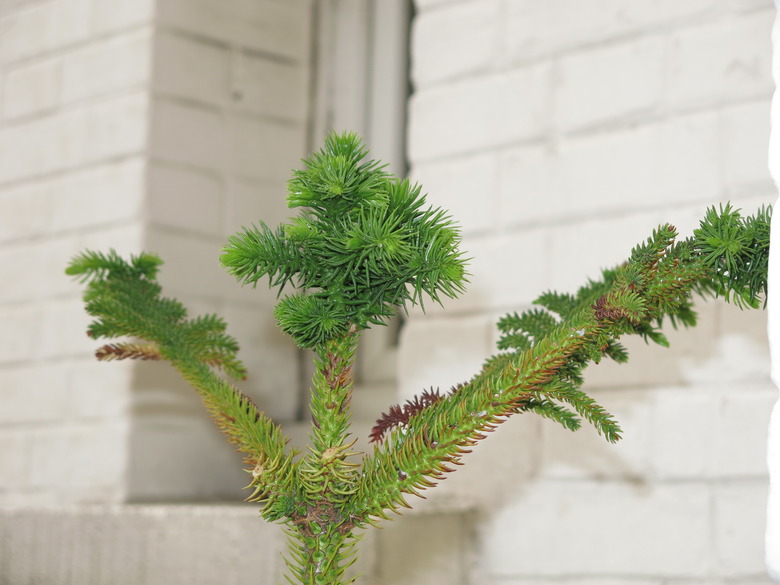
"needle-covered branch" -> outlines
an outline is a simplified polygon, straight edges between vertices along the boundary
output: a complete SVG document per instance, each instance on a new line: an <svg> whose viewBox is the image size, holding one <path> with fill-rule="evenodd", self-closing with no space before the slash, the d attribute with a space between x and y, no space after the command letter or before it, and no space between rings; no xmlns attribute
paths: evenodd
<svg viewBox="0 0 780 585"><path fill-rule="evenodd" d="M403 406L394 406L377 421L371 439L381 444L365 460L355 506L355 514L384 518L388 511L407 505L404 496L432 486L459 462L468 448L513 414L531 411L556 421L571 430L579 429L581 417L589 422L611 443L620 439L620 429L612 416L580 389L583 383L582 369L607 357L622 363L628 359L627 351L618 341L623 335L634 334L668 347L660 326L666 318L674 325L695 326L696 319L691 300L693 292L718 295L747 307L759 307L761 296L765 295L770 212L762 208L756 215L745 218L729 207L709 210L692 237L677 243L675 229L669 225L660 226L645 243L634 248L625 264L603 272L602 279L589 282L574 295L547 292L534 302L544 308L506 315L497 323L502 335L497 347L506 351L487 360L480 373L445 396L429 392Z"/></svg>
<svg viewBox="0 0 780 585"><path fill-rule="evenodd" d="M212 368L217 368L234 378L243 378L246 370L236 356L238 345L235 339L225 333L225 323L214 314L188 319L186 309L179 301L161 296L161 287L155 278L162 260L151 254L141 254L126 261L113 251L106 254L88 251L73 259L66 272L86 283L84 297L87 313L95 318L87 329L92 338L135 338L143 341L123 341L104 345L95 352L100 360L125 359L162 359L170 362L199 393L217 425L246 456L257 488L255 496L267 500L266 514L278 518L289 506L287 499L295 476L294 453L288 451L285 438L280 428L255 406L249 398L215 374Z"/></svg>

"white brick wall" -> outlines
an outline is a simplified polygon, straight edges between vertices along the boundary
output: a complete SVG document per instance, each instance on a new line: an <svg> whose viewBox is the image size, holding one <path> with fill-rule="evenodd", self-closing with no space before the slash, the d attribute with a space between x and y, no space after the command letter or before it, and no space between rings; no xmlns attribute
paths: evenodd
<svg viewBox="0 0 780 585"><path fill-rule="evenodd" d="M86 338L80 287L62 274L69 259L85 247L133 252L143 249L159 252L166 262L160 280L196 312L222 312L239 324L235 329L254 374L244 389L274 416L289 419L297 408L297 357L292 343L277 336L270 320L271 295L264 290L242 291L219 267L217 257L228 233L261 217L274 224L284 212L284 181L306 149L311 11L310 2L179 2L171 0L48 0L12 3L0 11L0 276L5 284L0 295L0 373L3 414L0 420L0 442L7 446L0 461L0 503L19 504L197 498L237 494L245 481L237 458L205 417L196 395L166 370L122 364L102 365L91 361L95 344Z"/></svg>
<svg viewBox="0 0 780 585"><path fill-rule="evenodd" d="M463 299L413 315L403 334L399 360L401 395L408 396L432 385L447 386L479 363L487 325L506 311L522 309L546 288L570 291L623 257L660 222L671 221L687 235L707 206L727 199L749 211L776 198L767 168L773 3L700 0L689 2L461 1L417 2L412 51L414 92L410 104L409 150L413 176L424 184L432 203L447 207L463 219L464 247L473 258L471 288ZM527 428L526 442L499 435L488 439L478 483L484 494L472 499L473 483L454 484L442 497L470 501L480 508L471 583L500 585L623 583L769 583L762 563L766 488L766 424L777 391L770 384L764 313L742 313L729 306L700 301L700 324L696 329L670 333L671 351L629 339L632 358L628 365L603 364L589 371L587 388L624 423L625 440L612 447L588 428L576 434L528 418L512 422ZM512 452L525 472L511 486L501 480Z"/></svg>

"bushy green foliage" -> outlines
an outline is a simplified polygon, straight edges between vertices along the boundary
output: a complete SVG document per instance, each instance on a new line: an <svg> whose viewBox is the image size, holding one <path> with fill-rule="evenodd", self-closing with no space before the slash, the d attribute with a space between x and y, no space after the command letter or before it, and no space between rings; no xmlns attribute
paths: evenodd
<svg viewBox="0 0 780 585"><path fill-rule="evenodd" d="M669 345L661 329L665 322L688 327L697 323L691 299L694 293L723 297L743 307L759 307L765 294L770 214L768 208L746 218L729 206L709 210L692 237L678 241L675 228L665 224L632 250L625 263L608 270L573 293L545 292L528 311L506 315L499 320L499 352L486 360L480 372L447 392L429 391L380 415L370 436L376 448L367 455L353 452L350 434L351 373L360 332L371 324L384 323L395 307L461 293L467 274L456 227L443 210L426 208L420 187L388 175L377 162L365 160L367 151L354 134L329 135L324 148L307 159L289 183L288 206L303 209L298 216L274 230L261 223L230 238L220 260L240 282L253 285L264 276L281 290L286 284L298 290L282 298L274 311L280 326L301 346L314 349L316 367L311 389L312 443L303 455L287 448L282 431L245 396L212 371L217 368L236 378L245 373L236 356L237 344L216 315L190 318L180 302L162 297L156 276L161 260L145 253L126 261L114 253L86 252L73 260L67 272L84 280L87 312L95 318L87 331L95 338L120 338L96 351L100 359L165 359L195 387L219 427L245 453L255 501L263 503L262 516L286 524L290 538L290 583L336 585L354 582L344 572L354 559L355 531L409 505L404 498L436 485L475 443L514 413L533 412L576 431L584 418L611 443L622 434L615 419L582 390L584 368L606 357L624 363L629 357L620 337L633 334L662 345Z"/></svg>
<svg viewBox="0 0 780 585"><path fill-rule="evenodd" d="M287 203L290 208L304 207L299 216L273 230L261 222L231 237L221 257L222 264L243 283L254 283L267 274L272 286L283 287L291 282L300 291L283 298L274 310L280 327L302 347L311 348L345 334L354 325L359 331L373 324L380 324L392 315L395 308L422 301L424 294L439 302L441 295L453 297L462 291L466 279L465 262L458 250L460 235L449 217L440 209L426 208L420 186L387 174L377 161L364 161L367 151L356 134L329 135L322 150L304 161L304 169L295 171L288 187Z"/></svg>

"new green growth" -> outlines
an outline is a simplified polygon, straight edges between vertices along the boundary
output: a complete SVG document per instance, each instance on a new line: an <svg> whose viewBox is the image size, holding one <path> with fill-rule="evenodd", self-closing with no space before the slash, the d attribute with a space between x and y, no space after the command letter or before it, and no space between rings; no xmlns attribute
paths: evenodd
<svg viewBox="0 0 780 585"><path fill-rule="evenodd" d="M709 209L694 234L681 240L672 225L662 225L632 250L627 260L573 293L545 292L535 302L536 308L500 318L498 350L472 378L443 393L430 390L381 414L371 434L373 452L355 453L350 428L350 405L355 354L361 332L428 298L436 302L463 293L468 275L457 226L445 211L427 206L420 186L388 174L379 162L368 160L366 148L354 133L328 135L323 149L309 157L288 183L287 204L300 214L274 229L261 222L230 237L219 260L243 284L253 285L266 276L281 297L274 311L279 327L315 355L315 371L311 384L312 425L308 450L302 453L291 448L282 429L218 372L238 380L246 375L224 321L213 314L191 318L178 300L164 297L155 278L162 260L147 252L126 260L116 254L88 251L74 258L66 272L84 280L86 311L94 317L87 334L97 339L115 340L97 350L98 359L151 359L168 361L198 391L216 424L244 455L253 494L265 519L283 524L289 536L288 582L309 585L340 585L356 582L344 572L355 559L356 532L409 505L406 500L440 481L475 443L513 414L533 412L575 431L585 419L610 442L618 441L621 431L615 419L582 390L584 368L605 358L623 362L629 358L619 338L633 334L667 347L662 324L690 326L697 322L691 299L695 294L719 297L745 308L760 308L766 288L770 209L745 217L729 206Z"/></svg>

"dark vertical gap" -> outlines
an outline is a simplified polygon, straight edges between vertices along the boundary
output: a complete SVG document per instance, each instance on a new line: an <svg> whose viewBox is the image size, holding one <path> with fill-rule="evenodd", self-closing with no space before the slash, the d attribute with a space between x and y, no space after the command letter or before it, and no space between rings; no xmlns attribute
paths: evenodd
<svg viewBox="0 0 780 585"><path fill-rule="evenodd" d="M310 152L316 147L320 137L316 135L315 120L317 109L317 99L322 72L322 61L320 53L322 37L322 31L323 9L320 2L311 2L311 29L309 59L308 120L306 131L306 151ZM296 406L294 414L294 422L306 422L310 416L309 401L309 388L312 371L311 367L312 359L311 352L298 348L296 358Z"/></svg>
<svg viewBox="0 0 780 585"><path fill-rule="evenodd" d="M411 30L416 11L413 0L405 0L407 8L406 13L407 17L402 42L405 52L405 79L406 83L404 105L399 123L402 125L402 160L403 168L399 169L399 174L406 177L409 173L411 165L408 156L408 116L409 104L413 89L411 73L411 62L412 58L411 51ZM406 323L407 315L403 310L397 309L394 321L390 324L392 328L390 339L392 347L399 347L402 331Z"/></svg>

